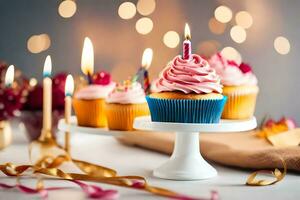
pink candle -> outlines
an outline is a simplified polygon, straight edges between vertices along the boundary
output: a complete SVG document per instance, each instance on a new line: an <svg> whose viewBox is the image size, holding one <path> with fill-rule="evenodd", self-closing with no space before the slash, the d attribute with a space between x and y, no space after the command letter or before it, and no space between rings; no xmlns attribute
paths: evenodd
<svg viewBox="0 0 300 200"><path fill-rule="evenodd" d="M191 43L190 38L191 40L190 31L188 24L186 24L185 27L185 39L183 43L183 59L188 60L191 58Z"/></svg>

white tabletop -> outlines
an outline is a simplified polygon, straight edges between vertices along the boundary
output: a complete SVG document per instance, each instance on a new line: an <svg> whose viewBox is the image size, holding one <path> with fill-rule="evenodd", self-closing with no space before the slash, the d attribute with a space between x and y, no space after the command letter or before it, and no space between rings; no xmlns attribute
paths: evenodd
<svg viewBox="0 0 300 200"><path fill-rule="evenodd" d="M212 163L219 173L218 177L209 180L193 181L173 181L154 178L151 173L153 169L159 166L169 158L169 156L158 153L122 145L112 137L82 134L74 134L72 138L72 154L74 158L82 159L116 169L120 175L136 175L145 176L150 184L167 188L186 194L202 197L208 197L210 190L217 190L222 200L246 199L270 199L275 200L280 199L291 200L300 198L299 185L300 187L300 177L296 174L289 173L284 180L275 185L264 187L253 187L245 186L244 184L250 171L246 171L222 166ZM28 155L26 137L19 131L14 131L15 137L14 142L12 145L0 152L0 164L9 161L18 164L23 164L28 162ZM47 180L46 186L60 185L65 186L74 186L74 189L50 192L49 199L70 199L75 200L84 199L84 196L78 188L72 184L61 181ZM165 199L139 191L133 190L107 185L102 186L107 189L114 188L120 192L120 199ZM25 195L13 190L0 190L0 199L10 200L23 199L32 199L32 195ZM7 177L1 173L0 178L0 182L15 183L15 179ZM24 183L33 187L34 181L30 180L24 180Z"/></svg>

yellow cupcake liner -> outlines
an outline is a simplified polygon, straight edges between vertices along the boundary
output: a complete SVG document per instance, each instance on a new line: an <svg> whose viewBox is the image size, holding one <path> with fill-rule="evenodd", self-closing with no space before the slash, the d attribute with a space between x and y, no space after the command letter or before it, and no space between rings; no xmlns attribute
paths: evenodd
<svg viewBox="0 0 300 200"><path fill-rule="evenodd" d="M107 125L107 120L105 110L105 100L103 99L88 100L80 99L73 99L73 105L77 120L79 126L98 127L106 127Z"/></svg>
<svg viewBox="0 0 300 200"><path fill-rule="evenodd" d="M256 103L257 96L258 92L258 87L254 86L257 88L246 88L237 87L236 90L231 87L228 91L225 86L223 93L228 98L223 111L222 116L223 119L246 119L251 118L254 114Z"/></svg>
<svg viewBox="0 0 300 200"><path fill-rule="evenodd" d="M133 126L133 122L136 117L142 116L149 115L149 110L148 105L147 103L137 104L123 104L107 103L106 106L106 114L108 122L108 125L109 129L114 130L122 130L127 131L134 130Z"/></svg>

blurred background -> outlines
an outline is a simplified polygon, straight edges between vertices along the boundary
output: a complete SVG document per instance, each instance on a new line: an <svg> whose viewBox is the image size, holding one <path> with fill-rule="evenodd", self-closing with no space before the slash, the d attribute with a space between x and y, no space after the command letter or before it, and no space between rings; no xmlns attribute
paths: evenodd
<svg viewBox="0 0 300 200"><path fill-rule="evenodd" d="M81 74L80 67L81 55L84 37L88 36L93 42L95 54L95 71L104 70L111 72L115 81L120 81L133 75L140 66L143 50L148 47L152 48L154 52L153 62L150 68L150 78L155 78L169 60L181 52L181 44L183 37L184 24L188 22L191 28L193 51L199 54L208 56L217 51L222 51L226 56L239 62L243 61L252 65L254 72L258 77L260 90L256 111L256 115L260 120L266 115L278 118L284 115L292 117L300 124L300 102L297 96L300 92L300 78L299 55L300 45L298 37L300 33L299 18L300 1L296 0L285 1L281 0L201 0L130 0L126 1L112 0L51 0L46 1L36 0L0 0L0 60L13 64L18 68L28 77L34 77L41 81L44 60L49 53L52 57L53 67L54 72L64 71L76 75Z"/></svg>

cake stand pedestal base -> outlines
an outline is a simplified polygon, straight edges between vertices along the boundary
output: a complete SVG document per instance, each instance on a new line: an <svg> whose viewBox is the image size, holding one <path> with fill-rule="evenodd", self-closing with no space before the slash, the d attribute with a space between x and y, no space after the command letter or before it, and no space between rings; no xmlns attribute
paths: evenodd
<svg viewBox="0 0 300 200"><path fill-rule="evenodd" d="M233 132L250 130L256 128L257 125L255 116L254 118L243 120L222 120L218 123L214 124L186 123L160 122L153 122L149 116L137 117L134 122L134 128L140 130L167 132L175 132L176 136L174 149L172 155L168 161L158 168L154 170L153 175L160 178L175 180L198 180L211 178L217 176L217 172L209 163L205 161L200 152L199 146L199 132Z"/></svg>
<svg viewBox="0 0 300 200"><path fill-rule="evenodd" d="M199 150L199 133L195 132L189 132L191 133L183 132L176 132L175 146L171 157L168 161L158 168L154 170L153 175L157 177L165 179L184 180L193 180L206 179L211 178L217 176L217 171L208 163L204 160Z"/></svg>

